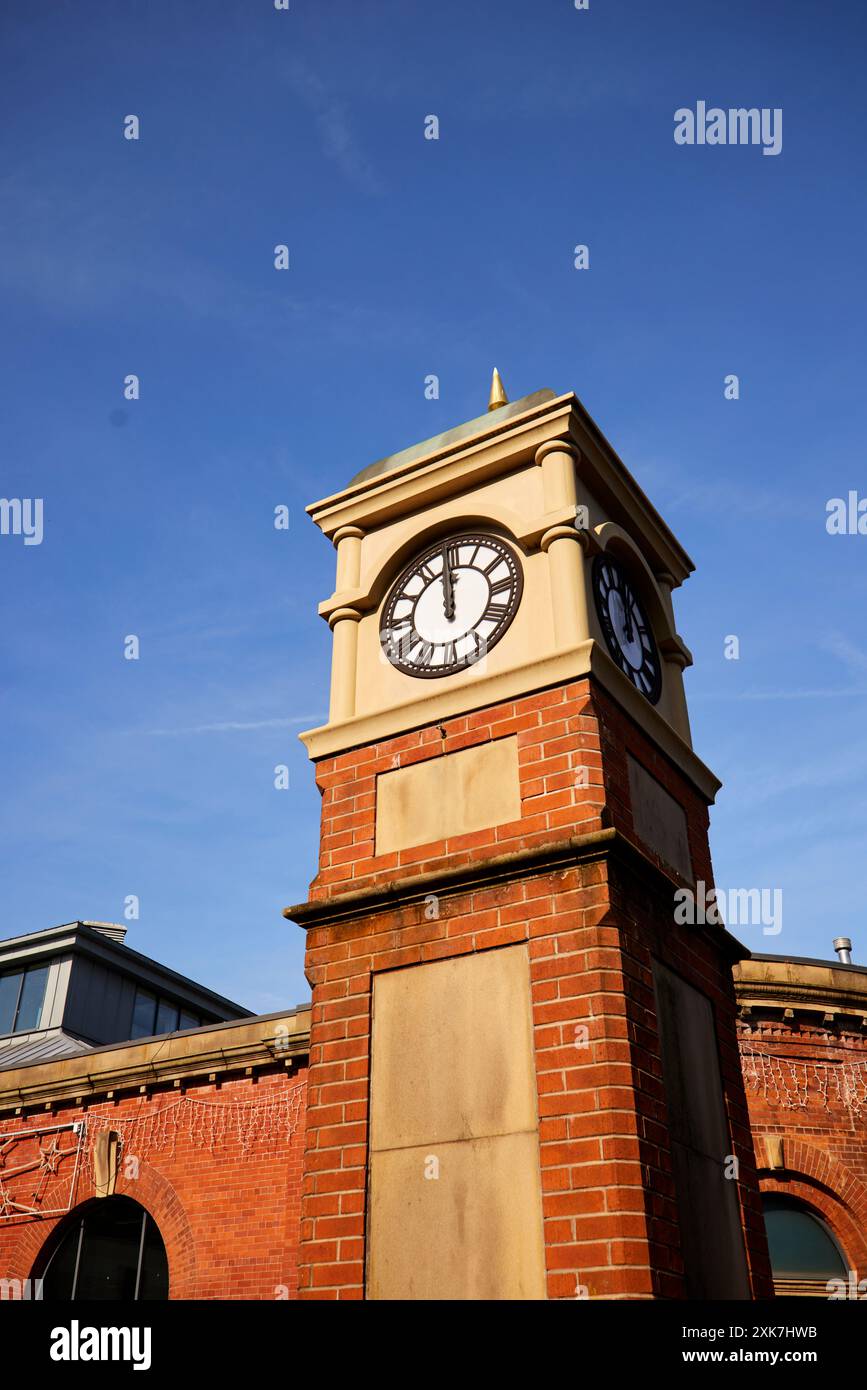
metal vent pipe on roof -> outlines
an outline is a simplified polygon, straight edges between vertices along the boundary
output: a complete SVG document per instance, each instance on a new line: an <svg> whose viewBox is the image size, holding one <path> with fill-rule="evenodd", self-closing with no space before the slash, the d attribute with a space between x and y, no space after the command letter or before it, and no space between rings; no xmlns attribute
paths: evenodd
<svg viewBox="0 0 867 1390"><path fill-rule="evenodd" d="M852 947L852 943L850 939L846 937L839 937L834 939L833 943L833 947L841 963L846 964L851 964L852 960L851 951Z"/></svg>

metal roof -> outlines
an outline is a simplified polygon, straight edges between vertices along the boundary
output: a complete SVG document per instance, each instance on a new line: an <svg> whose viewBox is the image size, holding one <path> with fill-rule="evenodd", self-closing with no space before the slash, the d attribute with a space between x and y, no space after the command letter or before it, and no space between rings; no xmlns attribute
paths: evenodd
<svg viewBox="0 0 867 1390"><path fill-rule="evenodd" d="M62 1030L53 1030L46 1035L17 1043L11 1043L0 1048L0 1071L77 1055L92 1050L91 1045Z"/></svg>
<svg viewBox="0 0 867 1390"><path fill-rule="evenodd" d="M506 420L547 401L556 398L555 392L547 387L539 390L445 431L439 434L368 465L353 476L347 486L350 487L404 465L431 452L441 449L477 434L498 427Z"/></svg>
<svg viewBox="0 0 867 1390"><path fill-rule="evenodd" d="M853 962L845 963L836 958L817 958L759 953L751 952L752 961L762 961L806 965L864 974L867 973L867 966L857 964Z"/></svg>

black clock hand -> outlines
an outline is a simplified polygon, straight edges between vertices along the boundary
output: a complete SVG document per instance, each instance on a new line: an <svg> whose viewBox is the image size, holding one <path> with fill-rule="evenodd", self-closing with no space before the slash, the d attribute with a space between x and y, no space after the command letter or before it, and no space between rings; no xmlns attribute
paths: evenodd
<svg viewBox="0 0 867 1390"><path fill-rule="evenodd" d="M443 586L443 598L444 616L449 621L453 619L455 611L453 581L448 559L448 549L445 545L442 552L443 568L442 578Z"/></svg>
<svg viewBox="0 0 867 1390"><path fill-rule="evenodd" d="M627 642L631 642L633 638L633 626L631 614L631 604L624 604L625 630L625 638Z"/></svg>

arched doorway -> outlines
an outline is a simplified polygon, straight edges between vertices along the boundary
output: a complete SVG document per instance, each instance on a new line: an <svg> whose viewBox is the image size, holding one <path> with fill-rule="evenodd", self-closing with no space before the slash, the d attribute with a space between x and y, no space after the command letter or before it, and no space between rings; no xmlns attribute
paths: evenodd
<svg viewBox="0 0 867 1390"><path fill-rule="evenodd" d="M86 1203L71 1213L57 1232L40 1260L34 1276L42 1280L43 1301L97 1300L102 1301L154 1301L168 1298L168 1266L165 1248L159 1229L148 1211L127 1196L112 1196Z"/></svg>
<svg viewBox="0 0 867 1390"><path fill-rule="evenodd" d="M766 1193L762 1198L775 1291L778 1297L805 1296L828 1297L827 1284L829 1280L838 1278L847 1279L848 1265L836 1241L825 1222L807 1206L795 1198L780 1194Z"/></svg>

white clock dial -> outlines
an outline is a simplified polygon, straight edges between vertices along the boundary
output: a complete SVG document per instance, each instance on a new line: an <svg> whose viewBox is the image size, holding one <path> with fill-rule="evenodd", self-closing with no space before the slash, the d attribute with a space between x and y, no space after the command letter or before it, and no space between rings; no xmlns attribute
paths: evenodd
<svg viewBox="0 0 867 1390"><path fill-rule="evenodd" d="M523 579L520 563L514 551L499 537L481 532L450 536L426 548L404 570L394 584L385 603L380 624L381 645L391 663L407 674L427 678L450 675L477 662L499 641L513 619L521 598Z"/></svg>
<svg viewBox="0 0 867 1390"><path fill-rule="evenodd" d="M661 661L650 623L626 571L620 563L607 555L598 555L593 565L593 591L600 623L611 655L624 673L651 703L658 703L662 688Z"/></svg>

